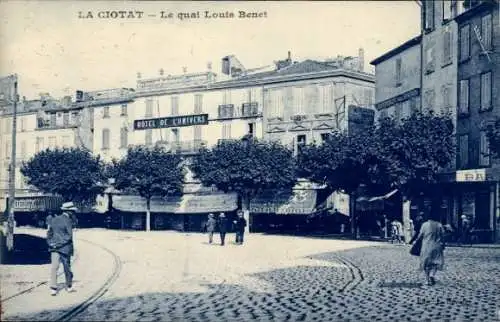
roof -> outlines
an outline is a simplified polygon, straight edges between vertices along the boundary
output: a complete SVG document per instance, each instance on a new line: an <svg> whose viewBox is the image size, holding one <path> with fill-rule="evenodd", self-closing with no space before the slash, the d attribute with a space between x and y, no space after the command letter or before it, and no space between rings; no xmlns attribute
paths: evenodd
<svg viewBox="0 0 500 322"><path fill-rule="evenodd" d="M458 15L454 18L456 22L460 24L465 22L472 18L477 17L478 14L491 8L499 8L500 4L496 5L494 0L492 1L482 1L478 4L473 6L467 10L462 13Z"/></svg>
<svg viewBox="0 0 500 322"><path fill-rule="evenodd" d="M397 47L389 51L377 58L370 62L371 65L376 65L400 53L406 50L407 49L419 44L420 44L421 40L421 35L419 35L409 40Z"/></svg>

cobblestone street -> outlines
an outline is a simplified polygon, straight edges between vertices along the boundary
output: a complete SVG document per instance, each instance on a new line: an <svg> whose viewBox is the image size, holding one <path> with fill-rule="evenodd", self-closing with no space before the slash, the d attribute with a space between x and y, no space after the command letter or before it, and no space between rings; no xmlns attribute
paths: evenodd
<svg viewBox="0 0 500 322"><path fill-rule="evenodd" d="M321 321L344 320L375 321L469 320L474 321L494 321L499 319L500 301L500 248L446 248L446 270L438 275L438 284L431 287L423 285L424 277L418 270L418 258L409 255L407 246L368 242L253 234L246 237L246 245L240 246L232 244L233 235L228 235L230 242L224 247L208 244L204 235L169 232L123 232L97 229L78 231L78 238L102 245L116 254L121 261L121 272L105 294L73 319L80 321L106 320L111 321L181 321L286 320ZM110 263L109 255L83 250L75 263L76 285L79 289L99 278L95 274L97 262ZM44 287L37 297L46 306L35 313L10 312L5 306L3 320L43 320L57 316L63 312L61 306L53 303L65 300L66 294L61 294L47 303L44 297L50 297ZM109 276L112 264L99 265L102 277ZM16 266L18 270L28 271L30 267ZM83 302L87 293L78 291ZM93 274L85 274L83 269L92 270ZM21 301L23 295L11 301ZM85 248L83 240L77 243ZM66 311L73 304L67 303Z"/></svg>

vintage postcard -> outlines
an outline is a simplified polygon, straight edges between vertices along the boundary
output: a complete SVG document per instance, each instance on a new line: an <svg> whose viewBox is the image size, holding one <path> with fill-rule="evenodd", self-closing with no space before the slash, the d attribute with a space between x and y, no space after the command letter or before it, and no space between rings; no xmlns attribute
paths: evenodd
<svg viewBox="0 0 500 322"><path fill-rule="evenodd" d="M401 1L85 1L0 0L0 320L5 321L494 321L500 321L500 156L500 3L496 0Z"/></svg>

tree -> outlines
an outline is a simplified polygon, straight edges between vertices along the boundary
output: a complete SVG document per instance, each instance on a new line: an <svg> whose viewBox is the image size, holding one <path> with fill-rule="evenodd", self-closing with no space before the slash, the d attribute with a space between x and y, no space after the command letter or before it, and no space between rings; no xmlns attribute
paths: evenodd
<svg viewBox="0 0 500 322"><path fill-rule="evenodd" d="M356 192L362 184L365 188L365 192L371 194L379 194L391 189L398 189L407 200L423 192L427 192L438 180L438 173L452 161L454 155L453 132L453 124L449 116L418 112L413 114L408 118L398 122L393 118L384 118L375 126L350 134L337 132L332 134L322 145L310 145L303 148L299 156L301 174L315 182L326 184L333 191L342 190L351 196L350 200L355 200ZM356 229L356 223L353 219L353 234ZM355 203L350 204L354 209Z"/></svg>
<svg viewBox="0 0 500 322"><path fill-rule="evenodd" d="M113 160L107 171L107 176L114 179L114 187L121 191L129 193L137 194L146 199L146 230L149 231L151 227L150 220L150 203L153 196L181 195L184 181L184 173L181 155L166 151L160 147L149 148L144 146L135 146L129 148L125 157L119 160Z"/></svg>
<svg viewBox="0 0 500 322"><path fill-rule="evenodd" d="M62 149L49 149L39 152L28 161L23 163L20 170L23 176L27 178L27 183L35 187L43 192L61 196L65 201L86 202L90 201L93 202L96 195L103 192L103 163L99 157L95 157L87 150L79 148L64 148Z"/></svg>
<svg viewBox="0 0 500 322"><path fill-rule="evenodd" d="M385 163L385 169L383 175L387 176L392 187L399 189L406 199L410 199L423 193L429 193L437 182L439 173L454 160L455 148L453 137L454 129L452 119L447 115L436 115L431 112L423 113L417 112L401 122L397 122L393 119L384 119L377 128L375 136L379 145L378 149Z"/></svg>
<svg viewBox="0 0 500 322"><path fill-rule="evenodd" d="M265 191L291 191L296 182L296 163L291 150L276 142L261 142L255 139L247 139L240 140L223 141L211 149L204 148L194 157L190 168L195 176L204 186L214 186L225 192L236 192L241 203L247 222L249 205L252 198Z"/></svg>
<svg viewBox="0 0 500 322"><path fill-rule="evenodd" d="M489 141L490 152L493 157L498 158L500 159L500 118L497 118L495 122L487 127L487 134Z"/></svg>
<svg viewBox="0 0 500 322"><path fill-rule="evenodd" d="M298 156L300 171L300 176L305 177L314 182L325 185L330 193L336 191L342 191L350 196L351 203L351 218L356 218L355 202L358 190L362 184L374 194L383 187L388 185L384 176L380 174L384 167L383 159L378 150L379 146L374 137L375 127L369 127L362 131L356 131L349 135L345 132L333 132L322 145L311 144L302 148ZM356 220L351 220L351 225L352 233L356 234Z"/></svg>

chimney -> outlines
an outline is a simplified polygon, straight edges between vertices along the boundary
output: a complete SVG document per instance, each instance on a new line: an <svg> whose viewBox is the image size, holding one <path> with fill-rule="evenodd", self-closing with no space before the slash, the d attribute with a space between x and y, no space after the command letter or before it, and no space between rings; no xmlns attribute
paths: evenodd
<svg viewBox="0 0 500 322"><path fill-rule="evenodd" d="M183 73L186 74L187 72L187 67L183 67Z"/></svg>
<svg viewBox="0 0 500 322"><path fill-rule="evenodd" d="M358 54L359 64L359 71L364 72L364 50L363 48L359 48Z"/></svg>
<svg viewBox="0 0 500 322"><path fill-rule="evenodd" d="M159 71L159 75L162 76L164 75L164 71L163 68L160 68Z"/></svg>
<svg viewBox="0 0 500 322"><path fill-rule="evenodd" d="M290 63L291 61L291 51L288 51L288 55L287 59Z"/></svg>
<svg viewBox="0 0 500 322"><path fill-rule="evenodd" d="M212 62L208 62L207 65L207 70L210 71L212 70Z"/></svg>
<svg viewBox="0 0 500 322"><path fill-rule="evenodd" d="M137 72L137 79L141 79L141 75L142 76L140 72Z"/></svg>

